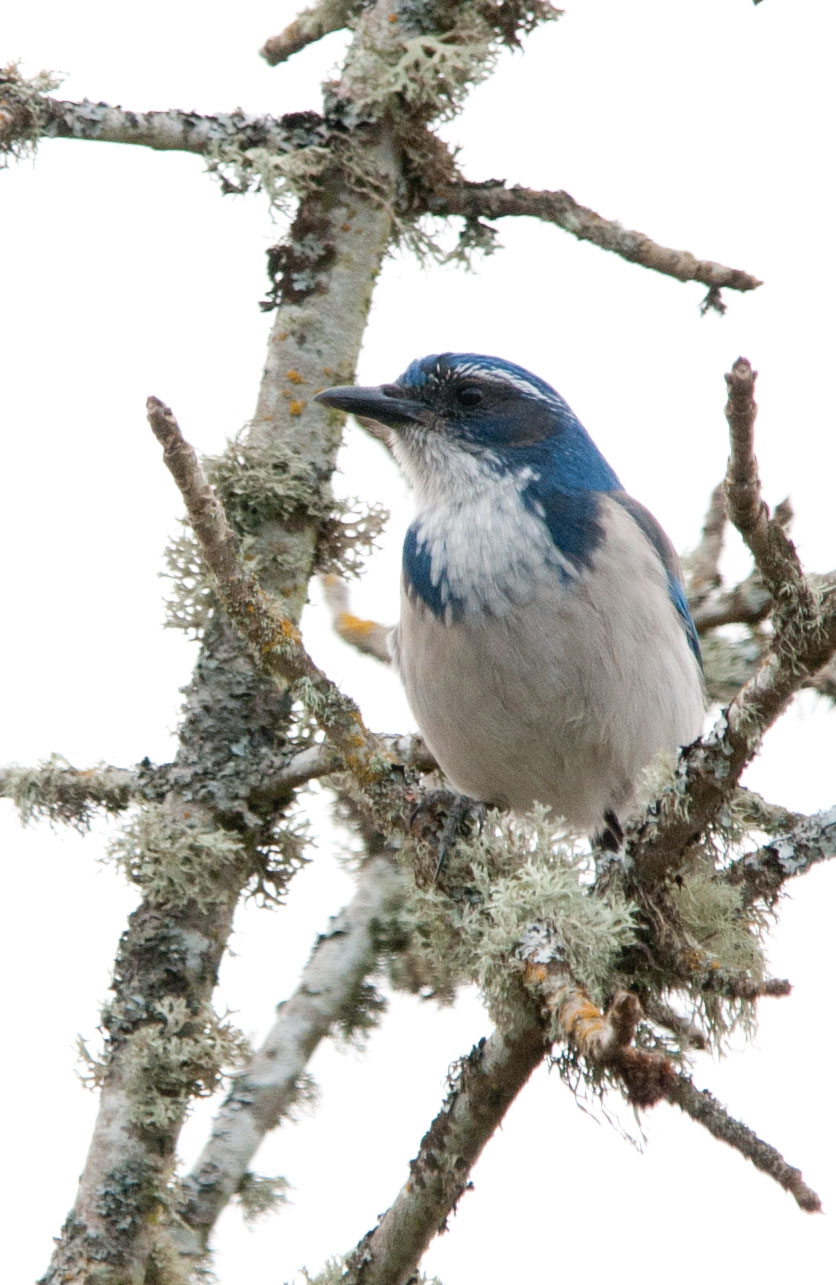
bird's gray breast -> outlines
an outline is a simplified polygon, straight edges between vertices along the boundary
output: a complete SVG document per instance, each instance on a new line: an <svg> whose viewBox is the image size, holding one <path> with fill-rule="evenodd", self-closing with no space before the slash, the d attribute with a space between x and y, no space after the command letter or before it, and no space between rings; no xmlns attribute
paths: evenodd
<svg viewBox="0 0 836 1285"><path fill-rule="evenodd" d="M439 614L418 590L404 568L401 618L394 641L394 656L419 728L453 786L472 797L524 811L536 800L555 808L577 829L594 830L608 807L617 811L629 798L640 770L662 749L673 751L700 734L703 710L702 680L668 590L665 572L657 555L628 514L615 503L603 502L604 541L581 571L562 564L537 516L516 511L497 522L496 508L481 526L471 511L469 529L456 522L443 527L440 514L420 516L418 530L430 551L429 576L450 591L446 609Z"/></svg>

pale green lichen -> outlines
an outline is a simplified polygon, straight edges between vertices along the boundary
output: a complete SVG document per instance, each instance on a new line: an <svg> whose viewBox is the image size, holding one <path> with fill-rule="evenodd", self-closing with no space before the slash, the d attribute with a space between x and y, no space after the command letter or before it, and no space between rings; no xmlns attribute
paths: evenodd
<svg viewBox="0 0 836 1285"><path fill-rule="evenodd" d="M224 1071L242 1067L252 1052L240 1031L204 1005L197 1013L183 997L168 997L156 1003L154 1018L137 1027L126 1040L121 1053L121 1067L132 1119L137 1126L149 1129L166 1129L179 1120L188 1102L193 1098L209 1096L221 1085Z"/></svg>
<svg viewBox="0 0 836 1285"><path fill-rule="evenodd" d="M250 1226L266 1214L275 1212L289 1203L288 1193L290 1185L287 1179L281 1176L272 1176L260 1175L247 1171L242 1178L237 1189L236 1195L241 1207L245 1222Z"/></svg>
<svg viewBox="0 0 836 1285"><path fill-rule="evenodd" d="M267 521L285 521L301 511L314 518L322 518L331 510L332 502L328 480L309 460L304 459L275 434L257 438L242 435L232 440L223 454L204 460L207 476L218 492L230 521L240 534L258 534Z"/></svg>
<svg viewBox="0 0 836 1285"><path fill-rule="evenodd" d="M714 631L700 639L704 665L707 691L711 699L727 705L753 673L768 649L771 639L769 633L761 626L754 628L746 627L741 631Z"/></svg>
<svg viewBox="0 0 836 1285"><path fill-rule="evenodd" d="M131 880L160 906L182 906L184 902L193 901L201 908L210 908L223 895L219 885L219 875L225 869L243 868L248 861L241 839L229 832L184 820L175 820L167 815L162 806L149 804L127 823L109 845L108 854Z"/></svg>
<svg viewBox="0 0 836 1285"><path fill-rule="evenodd" d="M365 560L378 545L378 541L389 520L389 511L381 504L366 505L355 499L335 501L332 512L322 520L318 535L316 569L321 574L334 574L342 577L357 577L362 570Z"/></svg>
<svg viewBox="0 0 836 1285"><path fill-rule="evenodd" d="M171 588L165 602L165 627L182 629L196 638L202 637L217 601L197 540L188 524L182 520L180 533L170 539L164 553L165 568L159 575L171 581Z"/></svg>
<svg viewBox="0 0 836 1285"><path fill-rule="evenodd" d="M523 818L491 813L480 835L456 844L456 870L463 863L462 894L451 900L434 890L417 893L412 913L414 930L423 948L433 988L442 994L452 992L461 979L477 982L496 1021L514 1009L523 962L515 951L533 923L546 924L558 938L574 978L599 999L618 953L634 939L633 914L627 901L616 891L607 899L590 893L588 858L554 835L552 824L543 809L537 809Z"/></svg>
<svg viewBox="0 0 836 1285"><path fill-rule="evenodd" d="M31 78L25 78L20 74L18 64L12 63L0 69L0 167L7 165L9 156L20 159L35 152L46 120L46 109L43 97L60 86L61 78L50 72L42 70Z"/></svg>
<svg viewBox="0 0 836 1285"><path fill-rule="evenodd" d="M85 771L74 768L62 755L54 754L35 768L25 768L12 765L0 771L0 785L3 797L11 798L17 809L23 825L39 820L46 820L53 824L71 825L81 833L87 833L97 809L113 814L124 811L130 803L133 788L127 774L102 764Z"/></svg>
<svg viewBox="0 0 836 1285"><path fill-rule="evenodd" d="M283 152L275 148L241 146L229 138L212 144L207 153L207 171L219 177L226 194L241 194L250 190L263 192L268 198L271 208L280 213L288 213L296 200L304 198L312 188L316 186L329 166L333 166L334 159L329 147L313 145Z"/></svg>
<svg viewBox="0 0 836 1285"><path fill-rule="evenodd" d="M762 944L759 938L760 922L746 913L743 903L743 890L715 879L709 871L698 870L671 887L670 894L680 925L688 940L694 943L711 961L712 965L729 974L746 976L756 983L763 979L765 968Z"/></svg>

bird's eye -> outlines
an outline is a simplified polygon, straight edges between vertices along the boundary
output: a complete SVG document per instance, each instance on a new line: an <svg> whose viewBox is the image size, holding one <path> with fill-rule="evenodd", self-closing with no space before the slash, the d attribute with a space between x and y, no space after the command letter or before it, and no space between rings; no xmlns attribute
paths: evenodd
<svg viewBox="0 0 836 1285"><path fill-rule="evenodd" d="M475 407L481 403L483 399L483 393L481 389L473 385L465 385L457 390L456 395L458 403L467 408Z"/></svg>

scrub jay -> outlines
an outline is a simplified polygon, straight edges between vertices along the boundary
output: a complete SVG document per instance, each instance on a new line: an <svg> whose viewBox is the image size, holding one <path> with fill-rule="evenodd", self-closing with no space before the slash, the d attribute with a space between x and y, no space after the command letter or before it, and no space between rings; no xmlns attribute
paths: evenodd
<svg viewBox="0 0 836 1285"><path fill-rule="evenodd" d="M675 751L701 734L705 701L700 650L673 546L653 516L628 494L567 403L549 384L512 362L484 355L444 353L414 361L396 382L376 387L342 386L319 393L316 400L387 425L393 454L417 497L417 514L404 540L400 621L392 637L392 653L421 733L454 788L475 800L523 812L538 800L563 816L572 830L598 832L606 847L617 848L623 835L619 819L629 807L640 772L660 750Z"/></svg>

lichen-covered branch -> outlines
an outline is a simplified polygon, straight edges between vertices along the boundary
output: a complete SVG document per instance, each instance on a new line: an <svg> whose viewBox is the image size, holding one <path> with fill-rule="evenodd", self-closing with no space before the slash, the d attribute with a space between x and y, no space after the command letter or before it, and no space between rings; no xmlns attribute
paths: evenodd
<svg viewBox="0 0 836 1285"><path fill-rule="evenodd" d="M40 78L26 82L12 66L0 71L0 152L35 144L39 138L71 139L136 145L163 151L181 151L205 156L228 144L241 152L256 148L285 153L323 141L325 125L314 113L292 114L279 118L254 116L237 109L232 112L207 115L177 109L143 112L101 102L60 100L47 94Z"/></svg>
<svg viewBox="0 0 836 1285"><path fill-rule="evenodd" d="M345 28L362 5L362 0L320 0L315 4L304 10L281 32L267 39L259 54L272 66L278 65L308 45L317 41L333 31Z"/></svg>
<svg viewBox="0 0 836 1285"><path fill-rule="evenodd" d="M164 451L164 459L183 497L191 523L225 611L250 646L262 672L284 685L291 683L351 772L362 782L372 785L393 767L382 742L366 728L356 703L340 691L314 663L302 645L301 635L290 617L281 615L256 578L247 569L241 556L239 540L229 523L221 503L207 479L193 448L186 442L170 409L153 396L147 402L148 420Z"/></svg>
<svg viewBox="0 0 836 1285"><path fill-rule="evenodd" d="M762 283L748 272L694 257L691 253L661 246L643 233L628 229L579 204L567 192L534 190L517 186L509 188L497 180L483 183L461 182L435 189L428 200L429 211L442 215L459 215L469 219L527 216L555 224L579 239L588 241L629 261L684 282L695 281L708 287L712 303L716 306L717 293L724 288L747 292L755 289Z"/></svg>
<svg viewBox="0 0 836 1285"><path fill-rule="evenodd" d="M277 1127L297 1100L301 1078L316 1046L338 1023L345 1028L352 1024L352 1010L364 981L378 960L379 936L405 896L405 878L388 854L368 858L360 872L357 891L351 903L333 919L317 941L294 994L278 1008L278 1016L266 1039L237 1077L214 1121L211 1135L192 1171L184 1181L178 1211L185 1229L173 1232L181 1254L201 1256L217 1217L244 1180L255 1152L268 1131Z"/></svg>
<svg viewBox="0 0 836 1285"><path fill-rule="evenodd" d="M552 932L540 925L533 925L518 952L524 963L526 988L539 999L553 1034L565 1037L591 1067L605 1068L622 1082L629 1100L637 1106L651 1107L667 1096L674 1074L670 1060L661 1054L637 1048L632 1041L643 1010L638 999L632 992L618 991L605 1013L593 1002L585 988L576 981Z"/></svg>
<svg viewBox="0 0 836 1285"><path fill-rule="evenodd" d="M134 800L142 798L161 798L166 790L159 769L141 764L135 769L126 769L103 765L90 769L77 769L59 756L55 755L35 768L12 766L0 769L0 796L13 800L24 825L35 819L45 819L53 823L69 824L83 832L89 829L94 812L99 809L111 815L123 812Z"/></svg>
<svg viewBox="0 0 836 1285"><path fill-rule="evenodd" d="M725 1142L739 1152L791 1194L801 1209L807 1212L821 1212L821 1201L817 1194L804 1183L801 1171L787 1163L777 1149L762 1140L746 1125L730 1116L717 1100L707 1090L699 1091L688 1076L678 1074L667 1098L705 1128L716 1138Z"/></svg>
<svg viewBox="0 0 836 1285"><path fill-rule="evenodd" d="M659 882L672 869L680 865L688 846L715 816L759 746L763 734L783 712L793 695L816 675L836 654L836 611L832 592L819 593L803 574L794 549L778 520L770 518L760 498L751 439L754 417L754 375L747 360L739 359L727 379L729 390L729 419L732 445L729 472L729 513L750 545L759 570L774 600L772 641L766 657L727 707L707 736L681 752L674 781L628 834L627 855L632 877L648 887Z"/></svg>
<svg viewBox="0 0 836 1285"><path fill-rule="evenodd" d="M724 876L733 886L742 886L745 905L760 901L770 906L774 904L787 880L806 873L819 862L836 857L836 806L807 817L800 818L793 827L775 837L754 852L737 859L725 871Z"/></svg>
<svg viewBox="0 0 836 1285"><path fill-rule="evenodd" d="M545 1054L547 1046L543 1028L522 994L516 1021L477 1044L453 1069L447 1099L421 1142L418 1154L410 1163L409 1178L376 1227L364 1237L346 1261L342 1280L345 1285L403 1285L411 1278L424 1251L468 1187L470 1171L515 1098Z"/></svg>
<svg viewBox="0 0 836 1285"><path fill-rule="evenodd" d="M174 1011L206 1014L205 1039L209 1039L209 1002L240 890L273 859L274 845L286 843L281 811L288 800L265 799L260 790L265 754L273 764L288 736L292 710L291 695L258 671L241 639L222 613L215 612L206 628L179 735L170 796L124 837L122 862L143 887L143 899L123 938L114 981L116 997L102 1021L108 1035L98 1119L73 1210L58 1243L47 1280L95 1279L98 1285L140 1285L152 1267L157 1244L165 1250L174 1149L189 1099L207 1084L200 1042L180 1059ZM228 448L225 483L265 593L278 595L284 622L298 621L314 565L322 516L332 510L329 482L340 440L341 419L313 404L308 391L352 375L364 328L372 289L391 231L391 205L362 193L338 165L318 173L317 183L302 196L286 252L287 284L275 316L254 418L245 437ZM383 192L395 183L399 165L384 124L364 131L361 156ZM361 17L353 49L366 57L364 24L382 19L377 4ZM166 216L166 192L160 191L160 214ZM173 895L185 875L188 891Z"/></svg>

